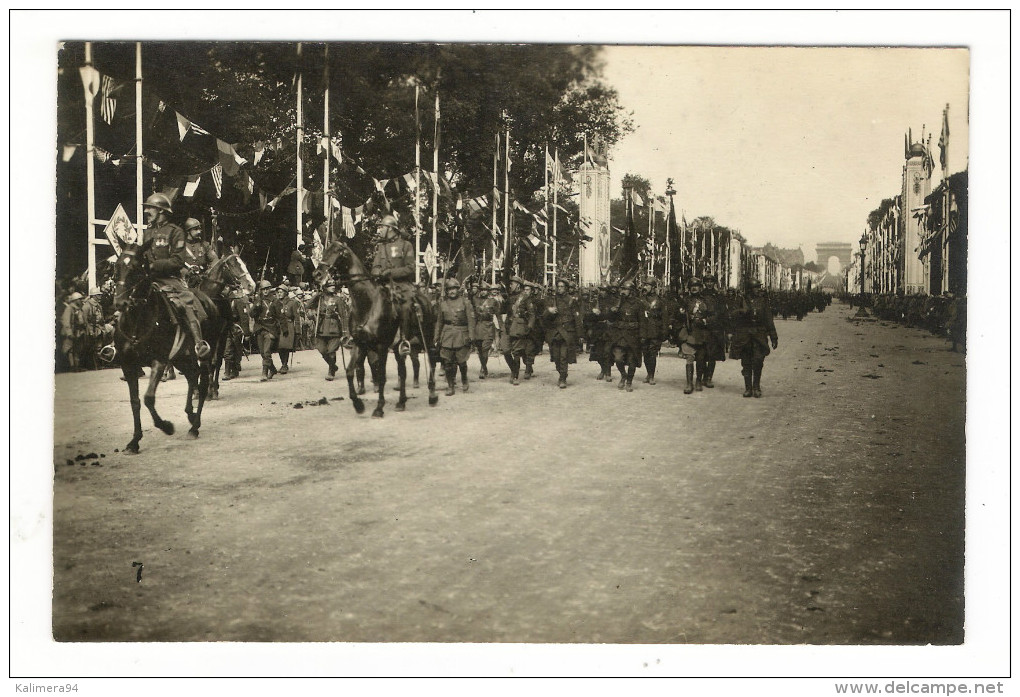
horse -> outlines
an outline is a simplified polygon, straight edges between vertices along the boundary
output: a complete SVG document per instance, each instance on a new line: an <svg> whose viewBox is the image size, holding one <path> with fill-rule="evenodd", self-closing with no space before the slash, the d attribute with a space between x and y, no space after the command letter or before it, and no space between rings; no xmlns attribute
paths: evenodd
<svg viewBox="0 0 1020 697"><path fill-rule="evenodd" d="M386 365L388 351L393 351L398 366L399 394L396 411L404 411L406 403L406 357L397 340L400 323L399 314L391 298L391 291L373 278L357 255L343 242L334 239L324 250L322 260L314 275L317 282L324 283L332 268L338 272L337 282L347 286L352 302L350 323L353 342L346 371L350 399L357 413L364 413L365 406L355 390L354 381L357 366L367 357L378 393L378 401L372 417L382 418L385 399ZM403 337L415 348L428 350L434 343L435 313L428 302L414 302L416 317L412 319L413 336ZM438 402L434 372L428 373L429 405L434 407Z"/></svg>
<svg viewBox="0 0 1020 697"><path fill-rule="evenodd" d="M210 361L210 384L207 399L216 401L219 397L219 377L223 361L223 356L234 320L230 300L223 295L224 288L238 284L247 295L255 291L255 283L242 259L237 254L229 254L214 262L199 281L197 287L214 302L220 317L224 319L220 332L217 336L207 337L211 346Z"/></svg>
<svg viewBox="0 0 1020 697"><path fill-rule="evenodd" d="M134 425L133 438L125 448L125 452L138 453L142 436L138 380L143 365L151 365L148 387L144 396L144 402L152 417L155 426L169 436L176 430L173 423L160 417L155 408L155 394L166 366L173 364L186 378L189 385L185 411L191 424L189 435L197 439L201 423L201 415L208 392L211 358L199 359L185 329L179 323L169 301L159 290L150 272L145 256L148 246L130 243L124 246L117 260L114 306L120 313L114 334L113 354L120 356L123 375L128 385ZM226 320L222 319L213 303L197 294L208 316L202 327L204 336L219 338Z"/></svg>

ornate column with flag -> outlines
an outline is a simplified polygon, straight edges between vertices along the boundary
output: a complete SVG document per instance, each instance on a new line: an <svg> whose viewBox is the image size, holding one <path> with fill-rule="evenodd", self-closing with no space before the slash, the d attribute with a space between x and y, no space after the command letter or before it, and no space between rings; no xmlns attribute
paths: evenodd
<svg viewBox="0 0 1020 697"><path fill-rule="evenodd" d="M297 189L296 194L297 198L296 213L296 245L300 246L302 242L303 220L303 205L305 192L303 185L303 172L302 149L304 132L303 121L302 90L302 68L301 63L302 45L299 41L297 47L298 64L297 68L296 89L296 173Z"/></svg>

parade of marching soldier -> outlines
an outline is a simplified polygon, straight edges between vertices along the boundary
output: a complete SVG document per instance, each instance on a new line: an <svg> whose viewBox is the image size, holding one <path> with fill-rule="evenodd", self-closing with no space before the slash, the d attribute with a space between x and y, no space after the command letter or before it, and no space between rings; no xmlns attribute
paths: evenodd
<svg viewBox="0 0 1020 697"><path fill-rule="evenodd" d="M777 47L318 41L73 40L55 46L56 129L51 639L64 642L268 642L957 646L964 643L967 362L969 51L961 48Z"/></svg>

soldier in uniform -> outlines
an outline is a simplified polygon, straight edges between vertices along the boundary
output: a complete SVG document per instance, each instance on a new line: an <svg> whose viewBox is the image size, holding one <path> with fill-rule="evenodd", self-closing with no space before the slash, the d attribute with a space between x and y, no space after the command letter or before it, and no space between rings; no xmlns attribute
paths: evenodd
<svg viewBox="0 0 1020 697"><path fill-rule="evenodd" d="M280 332L277 338L276 349L281 359L280 375L286 375L289 371L289 361L291 354L297 349L297 335L300 324L296 303L292 296L293 290L284 282L278 288L276 294L276 302L278 306L279 327Z"/></svg>
<svg viewBox="0 0 1020 697"><path fill-rule="evenodd" d="M618 388L629 392L633 391L632 382L637 368L641 367L641 329L644 322L644 309L640 300L634 295L635 285L632 280L627 280L620 285L618 302L608 310L609 330L608 345L612 353L612 359L621 375Z"/></svg>
<svg viewBox="0 0 1020 697"><path fill-rule="evenodd" d="M453 278L445 281L446 297L440 301L436 317L435 334L440 350L440 358L444 365L445 375L448 384L447 397L455 394L456 373L459 366L464 393L469 390L467 374L467 363L471 347L476 339L475 328L475 312L468 300L460 295L460 282Z"/></svg>
<svg viewBox="0 0 1020 697"><path fill-rule="evenodd" d="M231 291L230 305L233 323L229 331L224 349L224 381L238 378L241 367L241 358L243 354L243 343L251 332L251 303L242 288L236 288Z"/></svg>
<svg viewBox="0 0 1020 697"><path fill-rule="evenodd" d="M705 275L704 282L705 286L703 296L708 306L708 312L706 316L708 333L706 348L706 356L703 380L703 387L708 388L714 388L713 380L717 361L726 361L726 348L729 319L725 299L718 291L716 275Z"/></svg>
<svg viewBox="0 0 1020 697"><path fill-rule="evenodd" d="M322 292L315 292L305 303L305 308L315 316L315 347L327 364L328 370L325 378L328 382L334 380L338 367L336 360L336 354L341 344L341 340L345 332L345 308L341 298L337 294L336 282L330 278L324 285Z"/></svg>
<svg viewBox="0 0 1020 697"><path fill-rule="evenodd" d="M645 383L655 385L655 373L657 365L657 357L667 333L668 323L664 310L663 302L655 290L655 279L650 276L644 279L641 285L641 301L643 305L644 319L641 329L641 340L643 357L646 369Z"/></svg>
<svg viewBox="0 0 1020 697"><path fill-rule="evenodd" d="M689 283L688 292L680 307L680 322L682 326L678 334L680 345L680 356L686 360L686 383L683 393L688 394L703 390L703 382L706 372L706 355L710 335L709 326L711 310L703 294L703 284L700 278L694 276Z"/></svg>
<svg viewBox="0 0 1020 697"><path fill-rule="evenodd" d="M748 284L748 292L735 305L731 310L734 322L730 358L740 359L745 383L744 397L761 398L760 381L765 357L770 353L769 340L773 349L778 348L778 337L769 305L760 282L752 279Z"/></svg>
<svg viewBox="0 0 1020 697"><path fill-rule="evenodd" d="M534 308L529 297L529 292L523 279L516 276L511 279L509 291L505 309L506 319L506 328L501 343L501 349L505 359L511 371L511 384L519 386L519 376L521 360L528 348L530 341L530 336L535 324Z"/></svg>
<svg viewBox="0 0 1020 697"><path fill-rule="evenodd" d="M496 337L496 326L500 321L500 302L489 295L490 287L487 283L481 282L472 303L475 316L475 342L480 363L479 379L485 379L488 375L487 362Z"/></svg>
<svg viewBox="0 0 1020 697"><path fill-rule="evenodd" d="M212 245L202 239L202 224L198 219L189 218L185 221L183 229L186 235L184 256L185 262L185 279L189 286L193 288L198 286L202 277L212 264L216 262L219 258Z"/></svg>
<svg viewBox="0 0 1020 697"><path fill-rule="evenodd" d="M543 322L546 331L545 340L549 345L551 362L555 363L559 377L558 388L563 389L567 387L568 365L576 362L576 350L579 336L583 334L582 319L577 301L568 294L569 284L565 279L558 279L556 283L556 294L544 301Z"/></svg>
<svg viewBox="0 0 1020 697"><path fill-rule="evenodd" d="M82 368L86 363L90 363L93 369L98 369L98 351L101 345L101 341L105 319L100 297L103 293L99 287L91 287L87 297L82 301L81 310L83 329L83 346L81 356Z"/></svg>
<svg viewBox="0 0 1020 697"><path fill-rule="evenodd" d="M146 227L144 231L143 245L147 245L146 257L151 271L160 289L176 308L182 311L186 325L194 341L196 355L201 359L207 358L211 350L210 345L202 337L201 322L208 317L206 309L195 292L188 288L180 274L185 265L185 235L182 229L169 222L168 215L172 213L170 201L164 194L154 193L146 199L143 205Z"/></svg>
<svg viewBox="0 0 1020 697"><path fill-rule="evenodd" d="M272 286L269 281L261 280L253 309L253 318L255 336L259 352L262 358L262 382L272 379L278 372L273 361L273 353L276 341L280 333L280 305L273 296Z"/></svg>
<svg viewBox="0 0 1020 697"><path fill-rule="evenodd" d="M527 340L524 345L524 352L522 357L525 368L524 379L527 380L534 376L534 369L535 357L541 353L544 341L544 331L542 321L542 307L544 290L543 286L533 282L526 281L525 284L528 289L528 296L532 306L532 314L534 321Z"/></svg>
<svg viewBox="0 0 1020 697"><path fill-rule="evenodd" d="M401 344L400 351L410 353L409 338L415 335L414 328L416 321L412 316L414 300L417 294L414 285L416 254L414 247L410 242L400 236L397 220L393 215L387 215L381 219L377 226L377 233L383 236L383 241L376 245L372 270L372 274L387 284L398 309L400 320ZM424 299L418 299L424 304Z"/></svg>
<svg viewBox="0 0 1020 697"><path fill-rule="evenodd" d="M596 379L600 381L604 379L608 382L612 382L612 359L610 347L607 345L609 329L605 311L609 308L607 292L606 288L599 288L591 291L591 298L588 311L584 314L583 319L585 326L589 352L589 362L597 362L600 367L600 373Z"/></svg>

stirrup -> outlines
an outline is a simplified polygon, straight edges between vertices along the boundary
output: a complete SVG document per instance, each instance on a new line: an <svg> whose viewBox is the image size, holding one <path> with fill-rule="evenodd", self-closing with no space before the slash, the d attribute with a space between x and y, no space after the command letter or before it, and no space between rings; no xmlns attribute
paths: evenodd
<svg viewBox="0 0 1020 697"><path fill-rule="evenodd" d="M107 363L111 363L115 359L117 351L115 345L111 343L101 348L98 354L101 360Z"/></svg>
<svg viewBox="0 0 1020 697"><path fill-rule="evenodd" d="M406 339L402 339L398 344L398 353L402 356L409 356L411 353L411 347L410 343Z"/></svg>
<svg viewBox="0 0 1020 697"><path fill-rule="evenodd" d="M203 359L207 357L211 351L211 347L208 342L203 339L195 344L195 351L198 358Z"/></svg>

